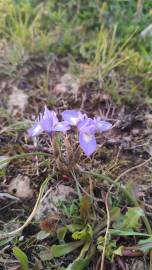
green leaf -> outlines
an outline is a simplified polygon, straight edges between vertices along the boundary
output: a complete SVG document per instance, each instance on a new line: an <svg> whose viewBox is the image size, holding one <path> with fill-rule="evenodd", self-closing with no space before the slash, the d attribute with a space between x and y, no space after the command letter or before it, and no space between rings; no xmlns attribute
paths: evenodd
<svg viewBox="0 0 152 270"><path fill-rule="evenodd" d="M79 260L74 261L72 264L70 264L66 270L81 270L85 269L85 266L86 268L89 263L87 259L81 259Z"/></svg>
<svg viewBox="0 0 152 270"><path fill-rule="evenodd" d="M122 226L122 229L126 230L133 229L137 228L139 224L139 219L140 217L144 216L144 214L143 210L139 207L131 207L133 208L129 208L126 214L125 214Z"/></svg>
<svg viewBox="0 0 152 270"><path fill-rule="evenodd" d="M142 240L139 241L138 244L141 245L148 243L152 243L152 237Z"/></svg>
<svg viewBox="0 0 152 270"><path fill-rule="evenodd" d="M113 254L121 256L123 255L124 246L122 246L118 247L115 251L114 249Z"/></svg>
<svg viewBox="0 0 152 270"><path fill-rule="evenodd" d="M77 231L72 234L72 238L76 240L91 240L93 236L93 232L92 228L88 223L87 226L83 229L85 230L79 231Z"/></svg>
<svg viewBox="0 0 152 270"><path fill-rule="evenodd" d="M120 213L120 208L118 207L113 207L110 211L110 219L113 221L117 219L118 217L119 219Z"/></svg>
<svg viewBox="0 0 152 270"><path fill-rule="evenodd" d="M112 261L113 259L113 253L116 248L116 241L111 239L110 235L106 240L105 256L109 261ZM104 236L100 236L99 238L98 236L97 243L97 248L99 251L103 251L104 246L105 238Z"/></svg>
<svg viewBox="0 0 152 270"><path fill-rule="evenodd" d="M68 229L67 227L62 227L58 229L57 232L57 237L60 242L64 242L64 239Z"/></svg>
<svg viewBox="0 0 152 270"><path fill-rule="evenodd" d="M22 270L29 270L29 268L28 259L26 255L20 248L16 247L13 248L13 253L20 263L22 268Z"/></svg>
<svg viewBox="0 0 152 270"><path fill-rule="evenodd" d="M81 244L85 243L82 241L78 241L76 242L72 242L64 244L58 245L53 245L51 248L51 252L54 258L55 257L60 257L65 255L73 251L79 247L83 245Z"/></svg>
<svg viewBox="0 0 152 270"><path fill-rule="evenodd" d="M81 224L70 224L68 225L67 226L68 230L73 233L74 232L78 230L81 230L84 226Z"/></svg>
<svg viewBox="0 0 152 270"><path fill-rule="evenodd" d="M88 254L85 258L81 257L81 255L72 263L65 269L67 270L81 270L86 269L86 268L89 264L96 252L96 247L93 245L90 250ZM81 253L82 254L83 254L82 250Z"/></svg>
<svg viewBox="0 0 152 270"><path fill-rule="evenodd" d="M0 247L5 245L9 242L11 242L11 240L15 237L11 237L0 241ZM1 232L1 231L0 230L0 232ZM2 232L3 234L3 231Z"/></svg>
<svg viewBox="0 0 152 270"><path fill-rule="evenodd" d="M141 239L138 243L139 245L138 246L138 250L143 251L141 252L148 253L152 248L152 237L150 237L150 238L142 240Z"/></svg>
<svg viewBox="0 0 152 270"><path fill-rule="evenodd" d="M149 236L151 235L147 234L135 232L132 230L127 231L112 229L109 230L109 231L111 235L118 236L141 236L146 237L144 236Z"/></svg>

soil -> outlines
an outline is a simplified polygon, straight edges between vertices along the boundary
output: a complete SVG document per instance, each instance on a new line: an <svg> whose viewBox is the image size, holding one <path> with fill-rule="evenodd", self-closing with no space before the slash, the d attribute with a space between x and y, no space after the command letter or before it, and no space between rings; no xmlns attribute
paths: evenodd
<svg viewBox="0 0 152 270"><path fill-rule="evenodd" d="M0 102L1 111L0 120L0 156L6 155L10 157L22 153L29 153L36 150L48 153L51 151L49 147L49 139L46 135L42 135L37 141L37 147L35 147L34 142L27 134L27 129L35 118L45 105L57 112L61 112L65 109L75 108L80 109L91 117L99 115L112 122L115 128L103 135L98 135L97 141L99 146L97 151L90 160L81 155L81 166L86 169L97 169L103 171L114 179L122 172L148 159L152 153L150 146L152 138L152 118L149 110L146 105L140 103L129 106L124 104L117 106L113 103L111 98L101 87L98 81L86 82L82 85L76 78L74 83L63 83L62 77L66 75L72 76L69 72L69 58L60 59L54 56L47 59L39 58L29 59L22 67L18 67L18 70L14 77L0 73L0 93L1 97ZM4 231L11 231L20 226L20 224L26 220L32 210L39 191L40 186L44 180L54 169L54 162L52 156L52 161L46 158L46 162L51 162L46 166L43 158L34 156L27 158L22 158L11 162L4 168L0 170L0 194L4 192L8 193L8 187L13 179L19 175L27 176L30 180L30 187L33 193L33 197L21 198L18 200L0 196L0 229ZM141 203L148 213L151 222L152 208L145 207L152 204L151 196L152 190L152 176L151 163L144 166L127 174L121 181L125 184L133 182L135 195L140 199ZM23 232L27 245L31 242L31 237L40 229L40 223L29 225ZM69 175L58 174L50 185L54 187L59 184L65 184L74 187L75 183L70 180ZM10 107L9 100L15 88L22 93L20 103ZM104 193L107 189L105 184L96 183L94 186L97 196L99 196L99 189L103 189L100 193ZM67 265L68 261L72 262L72 257L76 258L77 253L69 258L63 258L63 266ZM7 270L10 266L12 257L8 255L11 248L11 244L8 249L7 260ZM94 268L99 258L96 258L94 263L87 268L90 270ZM126 261L127 269L138 269L136 268L131 268L131 261ZM46 72L49 63L49 73L47 79ZM16 198L16 190L10 194ZM23 96L26 97L27 102L23 102ZM0 258L0 263L4 269ZM142 265L139 269L144 269Z"/></svg>

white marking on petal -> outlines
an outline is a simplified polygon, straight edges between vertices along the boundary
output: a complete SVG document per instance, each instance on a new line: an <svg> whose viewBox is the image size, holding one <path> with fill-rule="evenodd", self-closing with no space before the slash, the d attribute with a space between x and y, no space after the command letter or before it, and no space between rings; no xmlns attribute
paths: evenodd
<svg viewBox="0 0 152 270"><path fill-rule="evenodd" d="M83 136L84 141L87 143L91 141L93 136L94 135L90 134L84 133Z"/></svg>
<svg viewBox="0 0 152 270"><path fill-rule="evenodd" d="M77 123L79 119L79 118L74 117L70 117L70 119L69 119L71 123L71 124L76 125L77 125Z"/></svg>
<svg viewBox="0 0 152 270"><path fill-rule="evenodd" d="M35 128L33 129L32 136L36 136L42 132L43 130L40 124L37 124Z"/></svg>

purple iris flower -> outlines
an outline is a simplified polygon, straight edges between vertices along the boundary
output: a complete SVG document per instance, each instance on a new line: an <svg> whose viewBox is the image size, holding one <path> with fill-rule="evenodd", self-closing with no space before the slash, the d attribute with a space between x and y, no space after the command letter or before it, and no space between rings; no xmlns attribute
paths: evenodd
<svg viewBox="0 0 152 270"><path fill-rule="evenodd" d="M86 116L86 115L81 113L80 111L74 110L65 110L62 114L62 116L64 120L65 121L69 122L70 125L75 126L77 125L79 121L84 119Z"/></svg>
<svg viewBox="0 0 152 270"><path fill-rule="evenodd" d="M43 128L42 127L41 122L43 118L43 115L40 113L37 119L35 124L29 129L28 128L28 132L29 136L34 137L35 137L39 135L43 132Z"/></svg>
<svg viewBox="0 0 152 270"><path fill-rule="evenodd" d="M106 121L102 121L101 122L100 117L94 118L94 120L90 118L88 118L86 114L82 114L80 111L74 110L67 110L62 113L62 115L63 119L68 122L71 125L77 126L79 134L79 142L82 149L87 156L89 156L95 151L97 146L96 143L95 133L98 132L103 132L108 130L112 127L111 123L110 123Z"/></svg>
<svg viewBox="0 0 152 270"><path fill-rule="evenodd" d="M96 131L98 132L102 132L107 131L112 128L112 124L106 121L102 121L100 117L96 117L95 119L94 117L94 122L96 126Z"/></svg>
<svg viewBox="0 0 152 270"><path fill-rule="evenodd" d="M76 126L78 130L79 142L81 147L84 152L88 157L95 151L97 146L96 141L95 134L98 132L103 132L107 131L112 128L112 124L106 121L102 121L99 116L93 119L89 118L88 118L86 114L82 114L80 111L74 110L65 110L62 114L63 119L64 121L59 122L59 121L55 112L50 110L45 106L44 110L44 114L40 113L36 122L28 131L29 135L33 137L40 135L43 131L44 131L51 135L52 133L57 131L64 132L65 132L70 129L70 126Z"/></svg>
<svg viewBox="0 0 152 270"><path fill-rule="evenodd" d="M79 133L79 142L82 149L86 155L87 156L89 157L96 149L96 140L95 136L96 126L94 121L90 118L86 118L86 119L79 121L78 125L77 126Z"/></svg>
<svg viewBox="0 0 152 270"><path fill-rule="evenodd" d="M79 133L79 141L80 145L84 152L88 157L95 151L97 146L96 143L95 133L98 132L103 132L108 130L112 128L112 124L106 121L101 121L99 117L98 117L93 120L90 118L86 118L83 120L79 121L77 126Z"/></svg>
<svg viewBox="0 0 152 270"><path fill-rule="evenodd" d="M28 130L28 134L32 137L38 136L39 135L44 131L48 133L49 134L56 131L65 132L70 129L70 126L68 122L66 121L61 121L60 123L57 117L55 112L54 111L50 111L45 105L44 113L39 115L39 116L35 124Z"/></svg>

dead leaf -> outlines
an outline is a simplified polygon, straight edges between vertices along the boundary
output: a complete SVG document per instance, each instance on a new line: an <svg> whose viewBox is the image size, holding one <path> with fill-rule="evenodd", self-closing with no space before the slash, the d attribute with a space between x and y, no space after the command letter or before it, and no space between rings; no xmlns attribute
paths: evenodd
<svg viewBox="0 0 152 270"><path fill-rule="evenodd" d="M47 217L57 216L59 215L59 211L58 207L59 203L63 202L69 199L74 196L75 192L74 189L68 186L60 184L55 188L50 188L48 195L45 197L36 213L35 218L37 220L42 220L46 218Z"/></svg>
<svg viewBox="0 0 152 270"><path fill-rule="evenodd" d="M26 106L28 102L28 95L23 92L24 91L17 89L19 88L14 87L10 96L9 95L8 105L7 103L8 107L8 111L14 115L19 112L19 113L23 113Z"/></svg>
<svg viewBox="0 0 152 270"><path fill-rule="evenodd" d="M40 222L40 227L43 231L48 232L52 235L54 235L55 231L56 233L57 228L60 218L60 217L56 215L57 216L53 216L46 218Z"/></svg>
<svg viewBox="0 0 152 270"><path fill-rule="evenodd" d="M148 113L145 115L145 118L149 127L151 128L152 126L152 114Z"/></svg>
<svg viewBox="0 0 152 270"><path fill-rule="evenodd" d="M33 192L30 186L30 180L28 176L23 176L25 175L18 174L17 177L13 178L10 183L8 187L8 193L10 193L20 198L24 198L22 199L28 198L32 198L33 196Z"/></svg>
<svg viewBox="0 0 152 270"><path fill-rule="evenodd" d="M19 265L17 266L8 267L8 270L21 270L21 266Z"/></svg>
<svg viewBox="0 0 152 270"><path fill-rule="evenodd" d="M6 221L3 226L3 231L1 231L2 233L7 232L13 231L18 229L20 227L20 223L18 222L18 218L14 218L10 219L7 223ZM20 235L21 237L22 232L20 232L19 231L18 236Z"/></svg>
<svg viewBox="0 0 152 270"><path fill-rule="evenodd" d="M80 203L80 213L81 217L85 223L88 219L90 214L91 206L91 202L89 196L86 195L82 197Z"/></svg>

